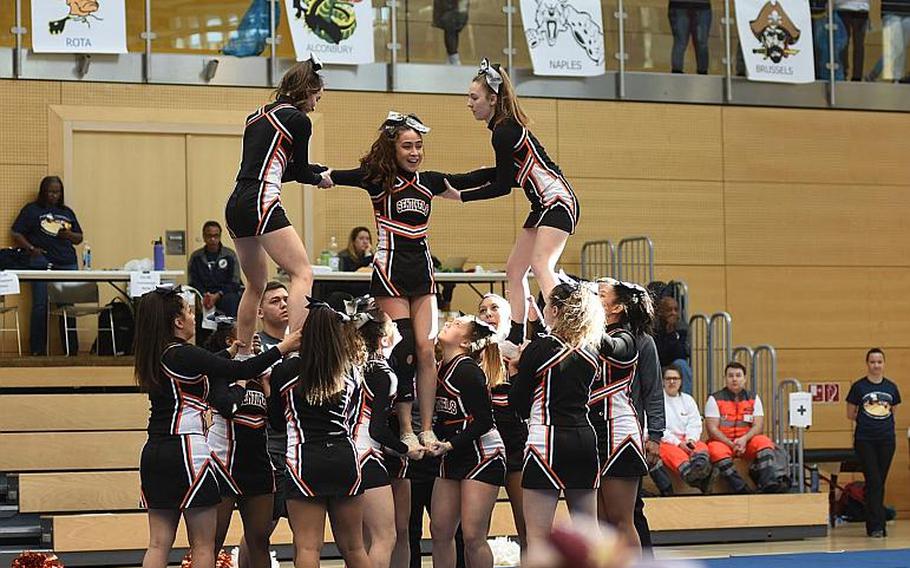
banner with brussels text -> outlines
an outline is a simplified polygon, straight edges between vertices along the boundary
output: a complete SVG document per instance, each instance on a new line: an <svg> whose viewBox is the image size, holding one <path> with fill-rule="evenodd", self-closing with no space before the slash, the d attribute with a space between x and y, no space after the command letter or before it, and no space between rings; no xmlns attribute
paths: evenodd
<svg viewBox="0 0 910 568"><path fill-rule="evenodd" d="M809 83L815 80L813 32L808 0L735 0L736 23L748 79L758 81L793 83Z"/></svg>
<svg viewBox="0 0 910 568"><path fill-rule="evenodd" d="M605 51L602 13L600 0L520 0L520 6L522 23L532 62L534 74L549 76L594 76L605 74Z"/></svg>
<svg viewBox="0 0 910 568"><path fill-rule="evenodd" d="M285 6L297 60L301 61L309 59L312 53L323 63L348 64L372 63L375 59L374 50L373 8L371 0L285 0Z"/></svg>
<svg viewBox="0 0 910 568"><path fill-rule="evenodd" d="M37 53L77 53L82 54L99 53L114 54L127 52L125 0L31 0L31 22L32 50Z"/></svg>

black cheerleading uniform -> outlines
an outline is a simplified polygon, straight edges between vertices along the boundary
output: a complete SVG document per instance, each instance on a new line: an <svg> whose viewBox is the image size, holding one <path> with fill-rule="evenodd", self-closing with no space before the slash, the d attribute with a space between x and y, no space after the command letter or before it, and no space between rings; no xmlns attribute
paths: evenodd
<svg viewBox="0 0 910 568"><path fill-rule="evenodd" d="M335 184L362 188L368 192L372 201L377 231L377 245L373 260L373 273L370 292L373 297L410 297L436 294L433 263L427 242L427 235L432 198L446 192L445 179L456 189L468 189L488 183L491 176L482 170L471 174L453 175L435 172L399 173L394 187L390 189L368 180L366 170L361 168L352 170L334 170L331 175Z"/></svg>
<svg viewBox="0 0 910 568"><path fill-rule="evenodd" d="M239 497L275 493L275 475L267 447L267 400L260 382L254 379L248 382L245 390L233 388L222 382L212 385L210 401L215 412L212 418L212 424L207 433L207 440L214 456L216 465L224 483L222 487L222 495Z"/></svg>
<svg viewBox="0 0 910 568"><path fill-rule="evenodd" d="M361 488L366 490L391 484L389 474L386 468L383 449L387 449L402 455L407 453L408 448L389 427L389 413L394 404L398 386L398 378L384 359L372 359L367 362L363 370L362 394L354 423L353 436L361 470L362 481Z"/></svg>
<svg viewBox="0 0 910 568"><path fill-rule="evenodd" d="M635 338L623 324L609 324L598 356L601 364L601 373L590 399L590 417L598 436L598 447L601 464L601 475L609 477L640 477L647 474L647 467L644 455L642 430L631 397L638 361L638 351Z"/></svg>
<svg viewBox="0 0 910 568"><path fill-rule="evenodd" d="M531 206L531 211L524 224L523 228L551 227L573 234L578 222L580 211L578 200L570 184L531 131L509 117L494 127L492 120L488 126L492 131L492 143L496 158L495 180L492 184L476 189L463 191L460 198L465 202L488 199L506 195L511 192L512 187L522 187Z"/></svg>
<svg viewBox="0 0 910 568"><path fill-rule="evenodd" d="M225 377L240 379L256 377L277 360L281 355L278 349L241 362L217 356L204 349L176 340L166 348L161 356L160 373L162 387L149 395L151 407L148 429L148 440L142 450L140 462L140 474L143 506L150 509L182 509L216 505L220 500L217 468L214 463L212 452L206 440L206 429L203 414L208 408L210 381L226 381ZM229 388L236 397L243 389L236 385Z"/></svg>
<svg viewBox="0 0 910 568"><path fill-rule="evenodd" d="M484 373L477 363L467 355L460 355L439 366L435 407L436 417L434 432L438 439L447 441L454 447L442 456L438 477L455 480L474 480L498 486L505 485L505 449L493 418L492 404Z"/></svg>
<svg viewBox="0 0 910 568"><path fill-rule="evenodd" d="M286 422L281 398L274 389L272 389L267 404L267 423L266 427L267 449L272 466L275 480L275 488L273 504L273 519L277 520L282 517L287 517L287 511L285 502L287 473L286 458L287 437L286 428ZM264 330L256 333L261 341L263 350L275 348L281 340L268 334Z"/></svg>
<svg viewBox="0 0 910 568"><path fill-rule="evenodd" d="M491 389L492 406L494 420L504 444L506 460L506 469L508 473L522 472L524 454L528 436L528 427L526 422L521 419L509 403L509 392L511 388L511 383L506 381Z"/></svg>
<svg viewBox="0 0 910 568"><path fill-rule="evenodd" d="M287 499L340 497L358 495L361 491L361 474L356 449L352 437L351 418L358 402L361 381L359 371L353 370L344 376L344 389L331 399L319 405L311 405L298 391L300 363L299 356L286 360L272 369L271 384L282 398L287 424L287 440L286 460L288 477L286 489Z"/></svg>
<svg viewBox="0 0 910 568"><path fill-rule="evenodd" d="M225 213L228 230L233 238L257 236L286 227L291 225L280 201L281 185L285 182L293 181L315 185L322 179L320 175L326 168L308 163L308 146L313 124L306 115L291 104L287 98L281 96L277 101L264 105L247 117L243 137L241 162L234 189L227 202Z"/></svg>
<svg viewBox="0 0 910 568"><path fill-rule="evenodd" d="M529 433L523 466L522 487L532 489L593 489L599 486L599 466L597 436L588 416L588 404L593 386L599 377L600 367L597 353L586 347L571 347L555 335L543 335L532 341L522 353L517 374L513 376L509 400L520 417L529 419Z"/></svg>

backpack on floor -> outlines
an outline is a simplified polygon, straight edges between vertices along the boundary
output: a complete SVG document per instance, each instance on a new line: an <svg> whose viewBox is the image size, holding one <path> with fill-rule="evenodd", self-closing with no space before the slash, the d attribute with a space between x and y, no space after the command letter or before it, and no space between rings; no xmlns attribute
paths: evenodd
<svg viewBox="0 0 910 568"><path fill-rule="evenodd" d="M865 495L866 497L865 483L861 481L855 481L848 484L842 488L840 496L835 504L835 512L836 516L842 517L851 522L860 522L865 520Z"/></svg>
<svg viewBox="0 0 910 568"><path fill-rule="evenodd" d="M117 351L116 355L128 355L132 354L134 330L134 318L132 308L120 298L114 298L107 306L105 311L101 312L98 317L98 323L99 329L111 327L109 312L113 318L114 336L116 343ZM100 331L92 350L99 355L106 356L115 355L110 333L106 331Z"/></svg>

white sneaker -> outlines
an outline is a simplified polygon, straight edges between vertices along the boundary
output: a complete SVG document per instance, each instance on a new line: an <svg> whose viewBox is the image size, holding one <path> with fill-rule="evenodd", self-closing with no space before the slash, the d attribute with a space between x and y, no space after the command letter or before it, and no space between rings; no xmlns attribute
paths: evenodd
<svg viewBox="0 0 910 568"><path fill-rule="evenodd" d="M418 437L413 433L401 434L400 441L405 444L408 448L410 450L420 445Z"/></svg>
<svg viewBox="0 0 910 568"><path fill-rule="evenodd" d="M429 447L438 442L438 440L435 434L432 430L419 432L418 439L424 447Z"/></svg>
<svg viewBox="0 0 910 568"><path fill-rule="evenodd" d="M457 53L454 54L448 55L447 59L447 63L450 65L461 65L460 57L461 56Z"/></svg>

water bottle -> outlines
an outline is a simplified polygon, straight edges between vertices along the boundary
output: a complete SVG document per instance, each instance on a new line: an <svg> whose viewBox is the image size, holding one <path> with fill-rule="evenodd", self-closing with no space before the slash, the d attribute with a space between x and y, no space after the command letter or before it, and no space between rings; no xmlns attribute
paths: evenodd
<svg viewBox="0 0 910 568"><path fill-rule="evenodd" d="M154 270L159 271L163 271L165 268L165 258L163 242L159 236L159 239L153 242L153 250Z"/></svg>
<svg viewBox="0 0 910 568"><path fill-rule="evenodd" d="M92 270L92 256L91 247L87 244L85 244L83 249L82 258L83 270Z"/></svg>
<svg viewBox="0 0 910 568"><path fill-rule="evenodd" d="M332 271L339 271L340 265L340 260L338 256L339 249L336 238L333 234L330 239L329 252L329 265Z"/></svg>

